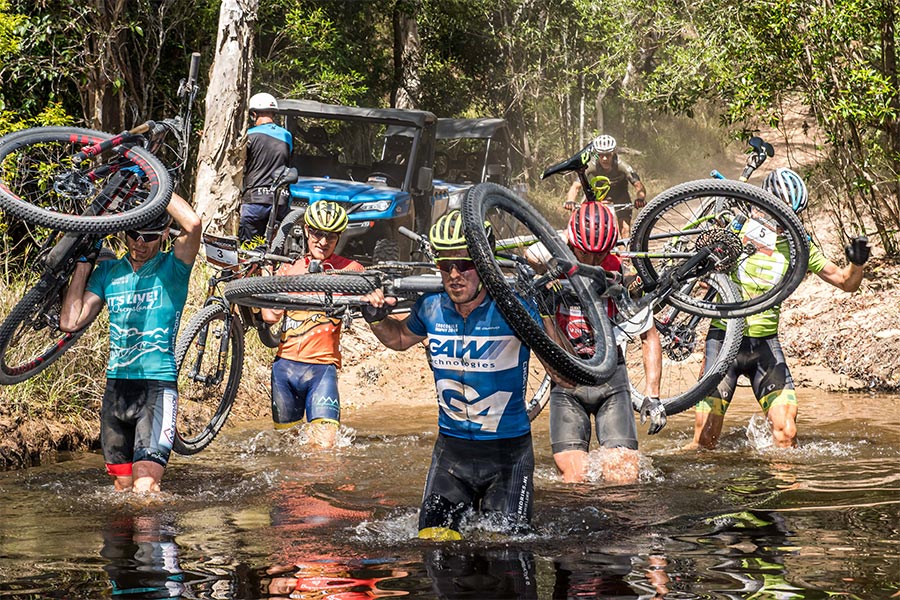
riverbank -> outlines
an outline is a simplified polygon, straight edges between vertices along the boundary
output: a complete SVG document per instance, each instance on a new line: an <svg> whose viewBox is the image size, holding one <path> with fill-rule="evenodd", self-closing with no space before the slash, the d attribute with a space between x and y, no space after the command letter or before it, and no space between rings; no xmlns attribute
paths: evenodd
<svg viewBox="0 0 900 600"><path fill-rule="evenodd" d="M850 295L835 289L810 275L783 305L781 338L798 389L862 393L875 392L893 394L900 392L900 262L874 259L866 266L866 275L859 291ZM95 449L99 446L99 402L103 381L94 381L94 385L60 386L69 390L78 389L78 399L63 391L56 402L67 406L29 405L28 398L34 389L25 384L0 389L0 469L21 468L55 460L59 452ZM357 322L343 335L344 365L339 381L344 414L382 400L401 400L412 407L433 409L434 384L422 346L400 353L383 348L363 322ZM252 334L247 337L248 345L260 346L248 354L240 390L229 423L269 418L268 369L271 351L262 348ZM68 380L86 375L77 368L87 352L97 359L105 350L91 341L88 346L74 349L48 370L45 379ZM826 255L838 257L837 249L825 247Z"/></svg>

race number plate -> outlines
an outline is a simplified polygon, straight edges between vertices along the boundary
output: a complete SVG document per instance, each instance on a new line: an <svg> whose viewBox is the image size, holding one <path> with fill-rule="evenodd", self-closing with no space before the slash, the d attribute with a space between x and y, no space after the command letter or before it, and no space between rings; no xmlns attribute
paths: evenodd
<svg viewBox="0 0 900 600"><path fill-rule="evenodd" d="M742 227L742 241L745 243L750 243L754 245L758 251L770 257L775 251L777 234L775 230L769 226L755 219L751 219Z"/></svg>
<svg viewBox="0 0 900 600"><path fill-rule="evenodd" d="M217 236L209 234L204 234L203 238L207 261L216 266L223 267L228 267L238 265L238 249L239 241L236 237L224 236Z"/></svg>

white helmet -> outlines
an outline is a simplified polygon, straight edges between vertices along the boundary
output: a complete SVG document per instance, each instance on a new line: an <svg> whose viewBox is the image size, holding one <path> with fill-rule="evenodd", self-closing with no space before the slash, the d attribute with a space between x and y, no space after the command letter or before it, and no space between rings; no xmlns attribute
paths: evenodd
<svg viewBox="0 0 900 600"><path fill-rule="evenodd" d="M252 96L249 101L249 111L274 111L278 110L278 105L275 97L267 93L257 93Z"/></svg>
<svg viewBox="0 0 900 600"><path fill-rule="evenodd" d="M596 153L610 153L616 151L617 145L616 140L612 136L604 134L595 138L592 143L592 150Z"/></svg>

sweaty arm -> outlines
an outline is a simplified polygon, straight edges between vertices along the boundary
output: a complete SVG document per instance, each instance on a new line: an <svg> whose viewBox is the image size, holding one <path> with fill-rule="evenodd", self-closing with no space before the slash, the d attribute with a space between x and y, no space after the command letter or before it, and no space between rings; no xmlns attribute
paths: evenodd
<svg viewBox="0 0 900 600"><path fill-rule="evenodd" d="M74 332L79 330L87 324L93 321L103 308L104 301L94 293L86 291L87 282L94 266L87 262L78 262L76 266L72 277L63 299L60 315L60 330L67 332Z"/></svg>
<svg viewBox="0 0 900 600"><path fill-rule="evenodd" d="M176 258L188 265L192 265L200 249L202 234L202 222L189 203L174 192L166 210L179 226L181 233L173 243L173 252Z"/></svg>
<svg viewBox="0 0 900 600"><path fill-rule="evenodd" d="M832 285L846 292L855 292L860 286L863 276L864 270L862 266L850 263L844 267L839 267L831 261L828 261L824 268L816 274L823 280Z"/></svg>

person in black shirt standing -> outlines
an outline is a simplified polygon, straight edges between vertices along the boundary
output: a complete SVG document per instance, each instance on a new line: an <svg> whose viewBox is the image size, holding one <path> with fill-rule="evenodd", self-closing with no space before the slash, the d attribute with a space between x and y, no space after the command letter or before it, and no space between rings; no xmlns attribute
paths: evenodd
<svg viewBox="0 0 900 600"><path fill-rule="evenodd" d="M251 97L249 103L250 114L255 124L248 130L248 144L240 216L239 237L243 242L258 236L264 236L268 220L275 198L274 191L270 187L274 180L274 172L278 167L289 166L292 149L292 137L289 131L274 123L274 115L278 108L276 99L268 93L258 93ZM286 213L288 207L284 206L280 212ZM283 218L284 214L280 214L278 218Z"/></svg>

